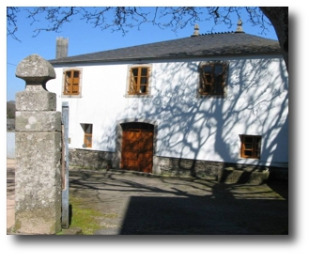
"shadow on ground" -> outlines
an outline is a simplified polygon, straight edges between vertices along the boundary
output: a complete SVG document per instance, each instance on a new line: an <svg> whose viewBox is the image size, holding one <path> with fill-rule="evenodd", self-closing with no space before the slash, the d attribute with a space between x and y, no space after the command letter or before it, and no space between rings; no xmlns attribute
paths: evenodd
<svg viewBox="0 0 310 256"><path fill-rule="evenodd" d="M285 212L287 208L285 201L255 200L226 200L224 205L220 199L202 198L167 198L145 197L131 197L130 202L124 220L120 234L146 234L201 235L217 235L240 234L266 235L273 234L288 234L288 223L286 214L282 214L279 217L276 212Z"/></svg>
<svg viewBox="0 0 310 256"><path fill-rule="evenodd" d="M226 184L200 179L185 179L158 177L139 173L115 170L108 171L100 170L100 171L73 169L70 173L70 200L76 199L82 212L101 213L90 217L98 222L99 226L92 233L96 235L267 235L271 234L280 235L288 234L289 221L288 214L289 210L288 203L288 182L271 180L261 185L239 184ZM7 166L7 220L8 234L14 234L10 231L14 224L14 209L15 167ZM85 234L85 230L71 226L66 234L78 234L77 231ZM76 212L72 209L71 215L76 217Z"/></svg>
<svg viewBox="0 0 310 256"><path fill-rule="evenodd" d="M201 235L284 235L288 234L288 217L287 182L273 182L269 184L256 185L238 184L225 184L196 179L181 179L146 176L123 172L99 172L94 173L81 171L74 173L71 183L71 194L81 196L85 199L86 207L94 207L102 212L105 217L101 220L101 228L94 233L98 235ZM107 217L113 215L113 220Z"/></svg>

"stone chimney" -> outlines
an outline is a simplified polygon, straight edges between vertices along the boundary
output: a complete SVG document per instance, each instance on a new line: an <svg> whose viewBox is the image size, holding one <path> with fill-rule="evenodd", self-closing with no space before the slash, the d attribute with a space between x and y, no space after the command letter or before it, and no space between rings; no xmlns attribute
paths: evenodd
<svg viewBox="0 0 310 256"><path fill-rule="evenodd" d="M237 27L235 33L244 33L242 25L243 24L241 19L239 19L237 25Z"/></svg>
<svg viewBox="0 0 310 256"><path fill-rule="evenodd" d="M192 37L195 37L200 35L199 29L199 25L197 24L195 24L194 31Z"/></svg>
<svg viewBox="0 0 310 256"><path fill-rule="evenodd" d="M68 55L68 40L67 38L59 37L56 40L56 59L63 58L63 57L67 57Z"/></svg>

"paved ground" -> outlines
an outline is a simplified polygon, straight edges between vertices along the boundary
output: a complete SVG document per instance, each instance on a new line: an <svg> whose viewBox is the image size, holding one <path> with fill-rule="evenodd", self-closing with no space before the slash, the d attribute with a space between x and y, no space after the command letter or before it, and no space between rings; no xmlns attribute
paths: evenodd
<svg viewBox="0 0 310 256"><path fill-rule="evenodd" d="M288 193L287 182L275 182L258 186L248 185L235 185L219 184L215 182L198 179L183 179L156 177L149 175L143 175L136 172L112 171L70 170L70 196L81 199L83 207L96 209L103 214L99 219L101 227L95 231L95 235L138 234L182 234L186 235L195 234L260 234L288 234ZM11 201L14 197L14 184L12 179L13 171L8 164L8 217L13 214L14 206ZM15 223L8 218L8 228Z"/></svg>

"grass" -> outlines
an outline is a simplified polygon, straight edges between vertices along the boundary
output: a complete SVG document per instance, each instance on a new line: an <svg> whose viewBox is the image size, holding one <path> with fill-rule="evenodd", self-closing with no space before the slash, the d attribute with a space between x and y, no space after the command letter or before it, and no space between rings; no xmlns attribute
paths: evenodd
<svg viewBox="0 0 310 256"><path fill-rule="evenodd" d="M99 219L104 216L98 211L90 208L85 208L81 206L83 202L83 199L70 196L70 202L72 209L70 228L73 229L81 229L83 235L93 235L95 231L99 229L100 227L100 223ZM62 231L61 233L58 234L62 234Z"/></svg>

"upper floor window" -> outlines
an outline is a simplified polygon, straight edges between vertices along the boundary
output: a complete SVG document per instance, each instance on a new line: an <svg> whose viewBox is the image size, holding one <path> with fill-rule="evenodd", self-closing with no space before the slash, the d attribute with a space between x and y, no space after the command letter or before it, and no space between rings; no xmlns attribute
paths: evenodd
<svg viewBox="0 0 310 256"><path fill-rule="evenodd" d="M75 70L68 70L64 72L64 85L63 94L66 95L79 95L80 93L80 78L81 74L80 70Z"/></svg>
<svg viewBox="0 0 310 256"><path fill-rule="evenodd" d="M203 96L224 96L225 94L225 89L227 81L227 77L228 67L227 63L221 62L202 62L199 67L200 79L199 90L199 94Z"/></svg>
<svg viewBox="0 0 310 256"><path fill-rule="evenodd" d="M129 78L128 95L148 95L150 91L150 67L148 66L135 66L130 68L129 73Z"/></svg>

